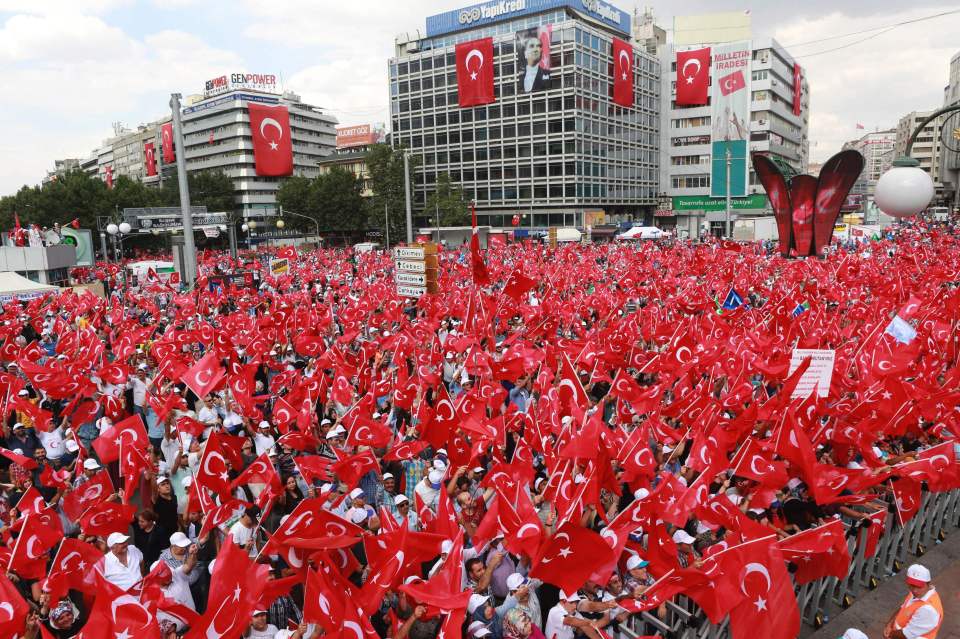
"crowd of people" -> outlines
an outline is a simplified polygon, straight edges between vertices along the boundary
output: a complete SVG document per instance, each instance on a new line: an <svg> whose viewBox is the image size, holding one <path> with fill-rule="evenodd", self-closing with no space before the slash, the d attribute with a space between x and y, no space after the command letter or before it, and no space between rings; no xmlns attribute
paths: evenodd
<svg viewBox="0 0 960 639"><path fill-rule="evenodd" d="M742 245L681 242L550 247L520 242L473 255L466 249L440 252L437 292L414 300L397 297L390 253L284 249L291 271L270 276L263 254L203 254L193 289L150 277L137 288L114 286L108 300L73 291L4 306L0 326L3 414L0 575L0 637L155 637L423 639L615 638L630 631L660 637L674 606L698 607L715 623L729 615L734 638L795 637L801 625L793 585L848 572L848 537L873 546L886 527L904 525L917 510L922 492L960 489L957 454L960 245L952 234L916 227L864 245L834 248L827 259L789 259ZM254 269L262 273L256 287L210 286L218 274ZM101 263L89 276L107 279L116 271Z"/></svg>

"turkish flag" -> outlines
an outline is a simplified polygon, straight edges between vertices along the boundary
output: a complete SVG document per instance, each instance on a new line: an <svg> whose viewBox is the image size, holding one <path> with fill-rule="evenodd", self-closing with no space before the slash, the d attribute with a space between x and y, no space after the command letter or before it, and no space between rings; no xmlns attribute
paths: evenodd
<svg viewBox="0 0 960 639"><path fill-rule="evenodd" d="M0 633L5 637L21 636L30 608L21 595L18 589L3 572L0 576Z"/></svg>
<svg viewBox="0 0 960 639"><path fill-rule="evenodd" d="M321 564L319 570L308 570L306 580L304 596L303 620L308 623L318 623L329 633L334 633L339 626L345 604L343 598L344 594L332 584L327 575L332 573L333 569L328 566Z"/></svg>
<svg viewBox="0 0 960 639"><path fill-rule="evenodd" d="M545 540L541 547L536 565L530 573L530 577L535 577L559 587L567 592L574 592L588 579L598 565L603 565L612 558L613 550L599 534L577 525L567 522L557 532L553 537Z"/></svg>
<svg viewBox="0 0 960 639"><path fill-rule="evenodd" d="M63 539L48 573L48 583L55 589L63 588L62 595L66 595L69 589L77 590L93 594L93 569L103 557L103 552L91 544L67 537ZM51 599L60 600L56 595L52 591Z"/></svg>
<svg viewBox="0 0 960 639"><path fill-rule="evenodd" d="M146 449L149 443L143 421L138 413L115 424L103 432L94 440L92 445L102 463L110 463L118 460L120 456L120 449L121 445Z"/></svg>
<svg viewBox="0 0 960 639"><path fill-rule="evenodd" d="M361 478L369 472L372 471L379 473L380 467L378 461L369 449L355 455L347 457L335 463L331 466L331 470L350 488L355 487Z"/></svg>
<svg viewBox="0 0 960 639"><path fill-rule="evenodd" d="M261 495L272 496L281 494L283 489L278 475L266 452L264 452L236 477L230 485L230 489L234 490L240 486L253 482L267 485L267 489L262 492Z"/></svg>
<svg viewBox="0 0 960 639"><path fill-rule="evenodd" d="M157 169L155 153L155 146L153 142L146 142L144 145L144 151L146 170L146 174L148 177L157 175Z"/></svg>
<svg viewBox="0 0 960 639"><path fill-rule="evenodd" d="M291 134L288 108L283 105L270 106L252 102L248 104L256 174L263 176L290 176L293 172L293 159Z"/></svg>
<svg viewBox="0 0 960 639"><path fill-rule="evenodd" d="M676 106L703 105L707 104L708 98L710 63L711 49L709 47L696 50L677 52L676 58Z"/></svg>
<svg viewBox="0 0 960 639"><path fill-rule="evenodd" d="M899 519L901 526L905 526L908 521L914 516L919 509L922 502L921 487L921 483L912 479L906 478L900 478L890 483L895 497L895 502Z"/></svg>
<svg viewBox="0 0 960 639"><path fill-rule="evenodd" d="M511 297L514 301L519 302L524 294L536 286L537 282L526 276L518 269L510 276L502 292L507 296Z"/></svg>
<svg viewBox="0 0 960 639"><path fill-rule="evenodd" d="M19 577L26 579L41 579L46 573L47 552L62 538L62 532L43 525L35 514L28 514L19 534L14 542L8 569L16 572Z"/></svg>
<svg viewBox="0 0 960 639"><path fill-rule="evenodd" d="M461 108L465 107L488 104L495 101L494 83L494 55L492 38L485 38L456 45L456 59L458 90L458 101Z"/></svg>
<svg viewBox="0 0 960 639"><path fill-rule="evenodd" d="M161 126L161 141L162 159L165 164L172 164L175 160L175 156L173 136L173 127L172 123L167 123Z"/></svg>
<svg viewBox="0 0 960 639"><path fill-rule="evenodd" d="M79 520L82 532L86 535L92 535L105 537L114 532L120 532L126 534L137 510L137 505L129 505L112 502L102 502L89 507Z"/></svg>
<svg viewBox="0 0 960 639"><path fill-rule="evenodd" d="M383 458L384 461L393 461L408 460L413 458L425 449L429 442L421 440L414 440L395 444Z"/></svg>
<svg viewBox="0 0 960 639"><path fill-rule="evenodd" d="M113 178L113 168L110 164L105 167L106 180L107 188L112 190L114 181Z"/></svg>
<svg viewBox="0 0 960 639"><path fill-rule="evenodd" d="M721 93L725 96L735 92L746 87L745 78L742 70L738 70L719 78L718 83Z"/></svg>
<svg viewBox="0 0 960 639"><path fill-rule="evenodd" d="M107 470L103 469L97 473L82 485L67 492L62 501L63 510L71 520L77 521L86 509L102 501L112 494L114 490Z"/></svg>
<svg viewBox="0 0 960 639"><path fill-rule="evenodd" d="M617 104L628 107L634 106L633 65L633 48L631 44L618 38L613 38L613 101Z"/></svg>
<svg viewBox="0 0 960 639"><path fill-rule="evenodd" d="M221 442L226 436L219 431L214 431L208 439L201 455L199 467L195 474L195 483L216 493L223 500L229 499L230 486L229 467Z"/></svg>
<svg viewBox="0 0 960 639"><path fill-rule="evenodd" d="M487 270L486 265L480 252L480 248L477 221L476 208L474 203L471 204L472 224L472 229L470 249L473 280L475 286L483 286L490 283L490 277Z"/></svg>
<svg viewBox="0 0 960 639"><path fill-rule="evenodd" d="M148 605L133 594L122 590L97 574L96 579L96 599L89 618L82 631L82 636L86 639L112 639L116 637L136 637L140 639L160 639L159 627L152 612L148 609Z"/></svg>
<svg viewBox="0 0 960 639"><path fill-rule="evenodd" d="M785 559L796 565L797 569L795 577L798 584L805 584L829 575L842 579L846 576L849 569L850 559L846 539L846 533L842 520L836 519L824 525L809 529L780 540L778 545Z"/></svg>
<svg viewBox="0 0 960 639"><path fill-rule="evenodd" d="M0 454L25 470L32 470L39 467L34 459L16 453L10 450L4 448L0 448Z"/></svg>
<svg viewBox="0 0 960 639"><path fill-rule="evenodd" d="M800 629L800 616L792 581L786 569L783 556L775 542L775 535L740 545L738 556L745 560L736 567L736 582L746 598L730 611L730 626L733 639L750 639L758 636L758 629L762 629L761 637L796 637Z"/></svg>
<svg viewBox="0 0 960 639"><path fill-rule="evenodd" d="M179 378L199 397L202 398L209 394L220 382L227 373L219 364L219 359L214 351L209 351Z"/></svg>
<svg viewBox="0 0 960 639"><path fill-rule="evenodd" d="M235 544L229 543L222 546L216 560L212 576L206 611L201 620L192 626L186 637L190 639L202 639L206 637L239 637L248 628L254 606L259 600L268 581L269 567L262 564L257 564L249 557L247 552Z"/></svg>
<svg viewBox="0 0 960 639"><path fill-rule="evenodd" d="M272 537L272 541L291 546L300 546L300 542L308 542L317 539L327 539L335 537L347 537L355 539L359 538L362 532L360 528L324 508L327 500L325 494L318 497L302 500L278 528Z"/></svg>

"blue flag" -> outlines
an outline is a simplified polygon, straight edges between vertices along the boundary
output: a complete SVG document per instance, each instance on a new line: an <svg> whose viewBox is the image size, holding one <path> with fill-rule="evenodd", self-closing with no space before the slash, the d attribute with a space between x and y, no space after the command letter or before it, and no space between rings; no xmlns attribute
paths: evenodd
<svg viewBox="0 0 960 639"><path fill-rule="evenodd" d="M796 306L793 310L791 314L794 318L798 317L799 315L808 310L809 310L810 306L806 301Z"/></svg>
<svg viewBox="0 0 960 639"><path fill-rule="evenodd" d="M743 299L732 287L726 296L722 305L722 308L728 310L733 310L743 305Z"/></svg>

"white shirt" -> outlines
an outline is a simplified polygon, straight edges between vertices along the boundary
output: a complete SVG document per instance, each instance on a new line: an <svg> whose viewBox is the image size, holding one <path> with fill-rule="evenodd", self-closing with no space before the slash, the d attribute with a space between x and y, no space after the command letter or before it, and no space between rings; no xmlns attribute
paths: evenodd
<svg viewBox="0 0 960 639"><path fill-rule="evenodd" d="M219 415L216 410L208 406L204 406L198 411L197 420L205 424L213 424L219 419Z"/></svg>
<svg viewBox="0 0 960 639"><path fill-rule="evenodd" d="M428 483L428 479L424 478L415 486L415 493L419 495L424 505L432 509L436 510L440 489L435 489ZM441 482L441 488L444 486Z"/></svg>
<svg viewBox="0 0 960 639"><path fill-rule="evenodd" d="M108 581L125 591L141 580L142 576L140 571L140 567L143 557L142 553L134 545L129 545L126 551L128 564L124 565L111 551L104 556L103 577Z"/></svg>
<svg viewBox="0 0 960 639"><path fill-rule="evenodd" d="M573 639L574 635L573 627L564 624L564 620L568 615L567 611L559 603L552 608L548 614L546 625L544 630L544 634L547 639Z"/></svg>
<svg viewBox="0 0 960 639"><path fill-rule="evenodd" d="M174 601L188 607L192 610L196 611L196 607L189 583L189 575L184 572L184 566L182 565L175 569L171 569L172 575L172 580L170 584L162 589L165 596Z"/></svg>
<svg viewBox="0 0 960 639"><path fill-rule="evenodd" d="M241 521L238 521L232 525L229 532L233 540L237 545L242 546L253 539L253 528L248 528L243 525ZM250 547L249 553L251 557L255 557L257 553L256 545L254 542Z"/></svg>
<svg viewBox="0 0 960 639"><path fill-rule="evenodd" d="M264 630L255 630L251 624L248 639L274 639L279 631L277 627L268 623Z"/></svg>
<svg viewBox="0 0 960 639"><path fill-rule="evenodd" d="M142 408L146 406L147 389L152 380L146 377L142 382L138 377L134 376L128 381L128 387L132 389L133 401L135 405Z"/></svg>
<svg viewBox="0 0 960 639"><path fill-rule="evenodd" d="M56 460L62 457L65 452L64 441L60 427L49 430L49 432L45 432L37 430L36 434L42 445L46 453L47 458L51 460Z"/></svg>
<svg viewBox="0 0 960 639"><path fill-rule="evenodd" d="M532 91L539 68L539 64L534 66L527 66L524 77L524 92L528 93ZM553 639L549 635L546 639Z"/></svg>
<svg viewBox="0 0 960 639"><path fill-rule="evenodd" d="M274 447L275 443L275 439L270 435L264 435L258 432L253 436L255 450L257 455L258 456L268 451Z"/></svg>
<svg viewBox="0 0 960 639"><path fill-rule="evenodd" d="M923 605L915 611L907 625L901 629L906 639L916 639L929 633L940 623L940 616L934 607L930 605ZM936 590L931 587L930 591L924 595L921 599L927 602ZM907 604L917 601L911 596Z"/></svg>

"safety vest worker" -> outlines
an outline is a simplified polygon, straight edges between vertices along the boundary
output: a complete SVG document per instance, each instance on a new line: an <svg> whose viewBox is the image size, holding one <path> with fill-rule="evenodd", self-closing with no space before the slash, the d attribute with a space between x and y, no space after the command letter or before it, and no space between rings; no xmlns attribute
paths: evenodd
<svg viewBox="0 0 960 639"><path fill-rule="evenodd" d="M885 627L884 639L935 639L943 620L943 607L939 596L931 582L931 574L925 566L915 564L908 567L906 581L910 593Z"/></svg>

